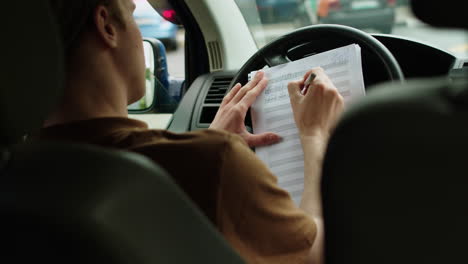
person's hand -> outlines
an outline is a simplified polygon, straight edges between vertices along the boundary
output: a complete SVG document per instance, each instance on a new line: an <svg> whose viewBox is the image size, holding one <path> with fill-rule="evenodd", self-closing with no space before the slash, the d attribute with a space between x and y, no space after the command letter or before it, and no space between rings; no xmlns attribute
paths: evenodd
<svg viewBox="0 0 468 264"><path fill-rule="evenodd" d="M281 139L279 135L272 133L266 133L255 135L248 132L244 123L247 111L255 101L257 97L266 87L268 82L263 72L258 72L252 80L243 87L241 87L241 84L236 84L229 93L225 96L217 113L213 121L210 126L211 129L223 130L240 135L250 147L254 147L273 144L279 142Z"/></svg>
<svg viewBox="0 0 468 264"><path fill-rule="evenodd" d="M288 83L288 90L293 111L295 122L300 133L301 138L305 137L318 136L328 140L329 135L334 128L344 108L343 99L334 85L325 73L322 68L315 68L306 73L302 80ZM308 89L303 90L306 80L311 74L316 74Z"/></svg>

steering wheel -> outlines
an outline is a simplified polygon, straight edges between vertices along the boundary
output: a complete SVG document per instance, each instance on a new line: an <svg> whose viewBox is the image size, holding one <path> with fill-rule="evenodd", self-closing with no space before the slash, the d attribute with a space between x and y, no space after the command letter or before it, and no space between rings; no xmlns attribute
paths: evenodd
<svg viewBox="0 0 468 264"><path fill-rule="evenodd" d="M261 69L267 65L271 67L275 66L299 59L318 53L355 43L360 45L362 57L364 78L366 86L385 81L398 81L402 82L404 78L402 71L397 61L389 50L381 43L369 34L362 31L347 26L337 25L314 25L298 29L275 40L265 46L256 52L243 66L238 72L229 86L232 87L237 83L247 84L247 77L250 72Z"/></svg>

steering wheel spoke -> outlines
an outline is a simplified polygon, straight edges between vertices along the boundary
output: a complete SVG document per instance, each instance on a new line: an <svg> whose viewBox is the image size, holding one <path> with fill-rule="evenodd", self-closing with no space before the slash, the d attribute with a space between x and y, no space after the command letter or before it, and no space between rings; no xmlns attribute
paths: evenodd
<svg viewBox="0 0 468 264"><path fill-rule="evenodd" d="M291 61L286 55L280 54L275 54L268 56L264 56L264 59L266 63L269 67L272 67L287 63Z"/></svg>

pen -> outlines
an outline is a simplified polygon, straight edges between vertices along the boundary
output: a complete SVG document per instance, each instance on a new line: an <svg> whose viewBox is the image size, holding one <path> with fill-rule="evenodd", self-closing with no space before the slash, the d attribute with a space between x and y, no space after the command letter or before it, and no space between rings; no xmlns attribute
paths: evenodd
<svg viewBox="0 0 468 264"><path fill-rule="evenodd" d="M316 74L312 73L311 73L307 79L304 84L304 87L301 91L302 94L304 95L312 82L313 82L316 76Z"/></svg>

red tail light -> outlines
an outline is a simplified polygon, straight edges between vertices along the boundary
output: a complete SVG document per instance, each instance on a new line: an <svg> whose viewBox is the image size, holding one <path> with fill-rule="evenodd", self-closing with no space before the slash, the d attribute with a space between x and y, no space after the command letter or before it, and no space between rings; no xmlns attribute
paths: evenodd
<svg viewBox="0 0 468 264"><path fill-rule="evenodd" d="M164 10L162 14L165 19L169 21L173 21L176 17L176 12L174 10L170 9L168 10Z"/></svg>
<svg viewBox="0 0 468 264"><path fill-rule="evenodd" d="M396 4L396 0L387 0L388 5L391 6L395 6Z"/></svg>

